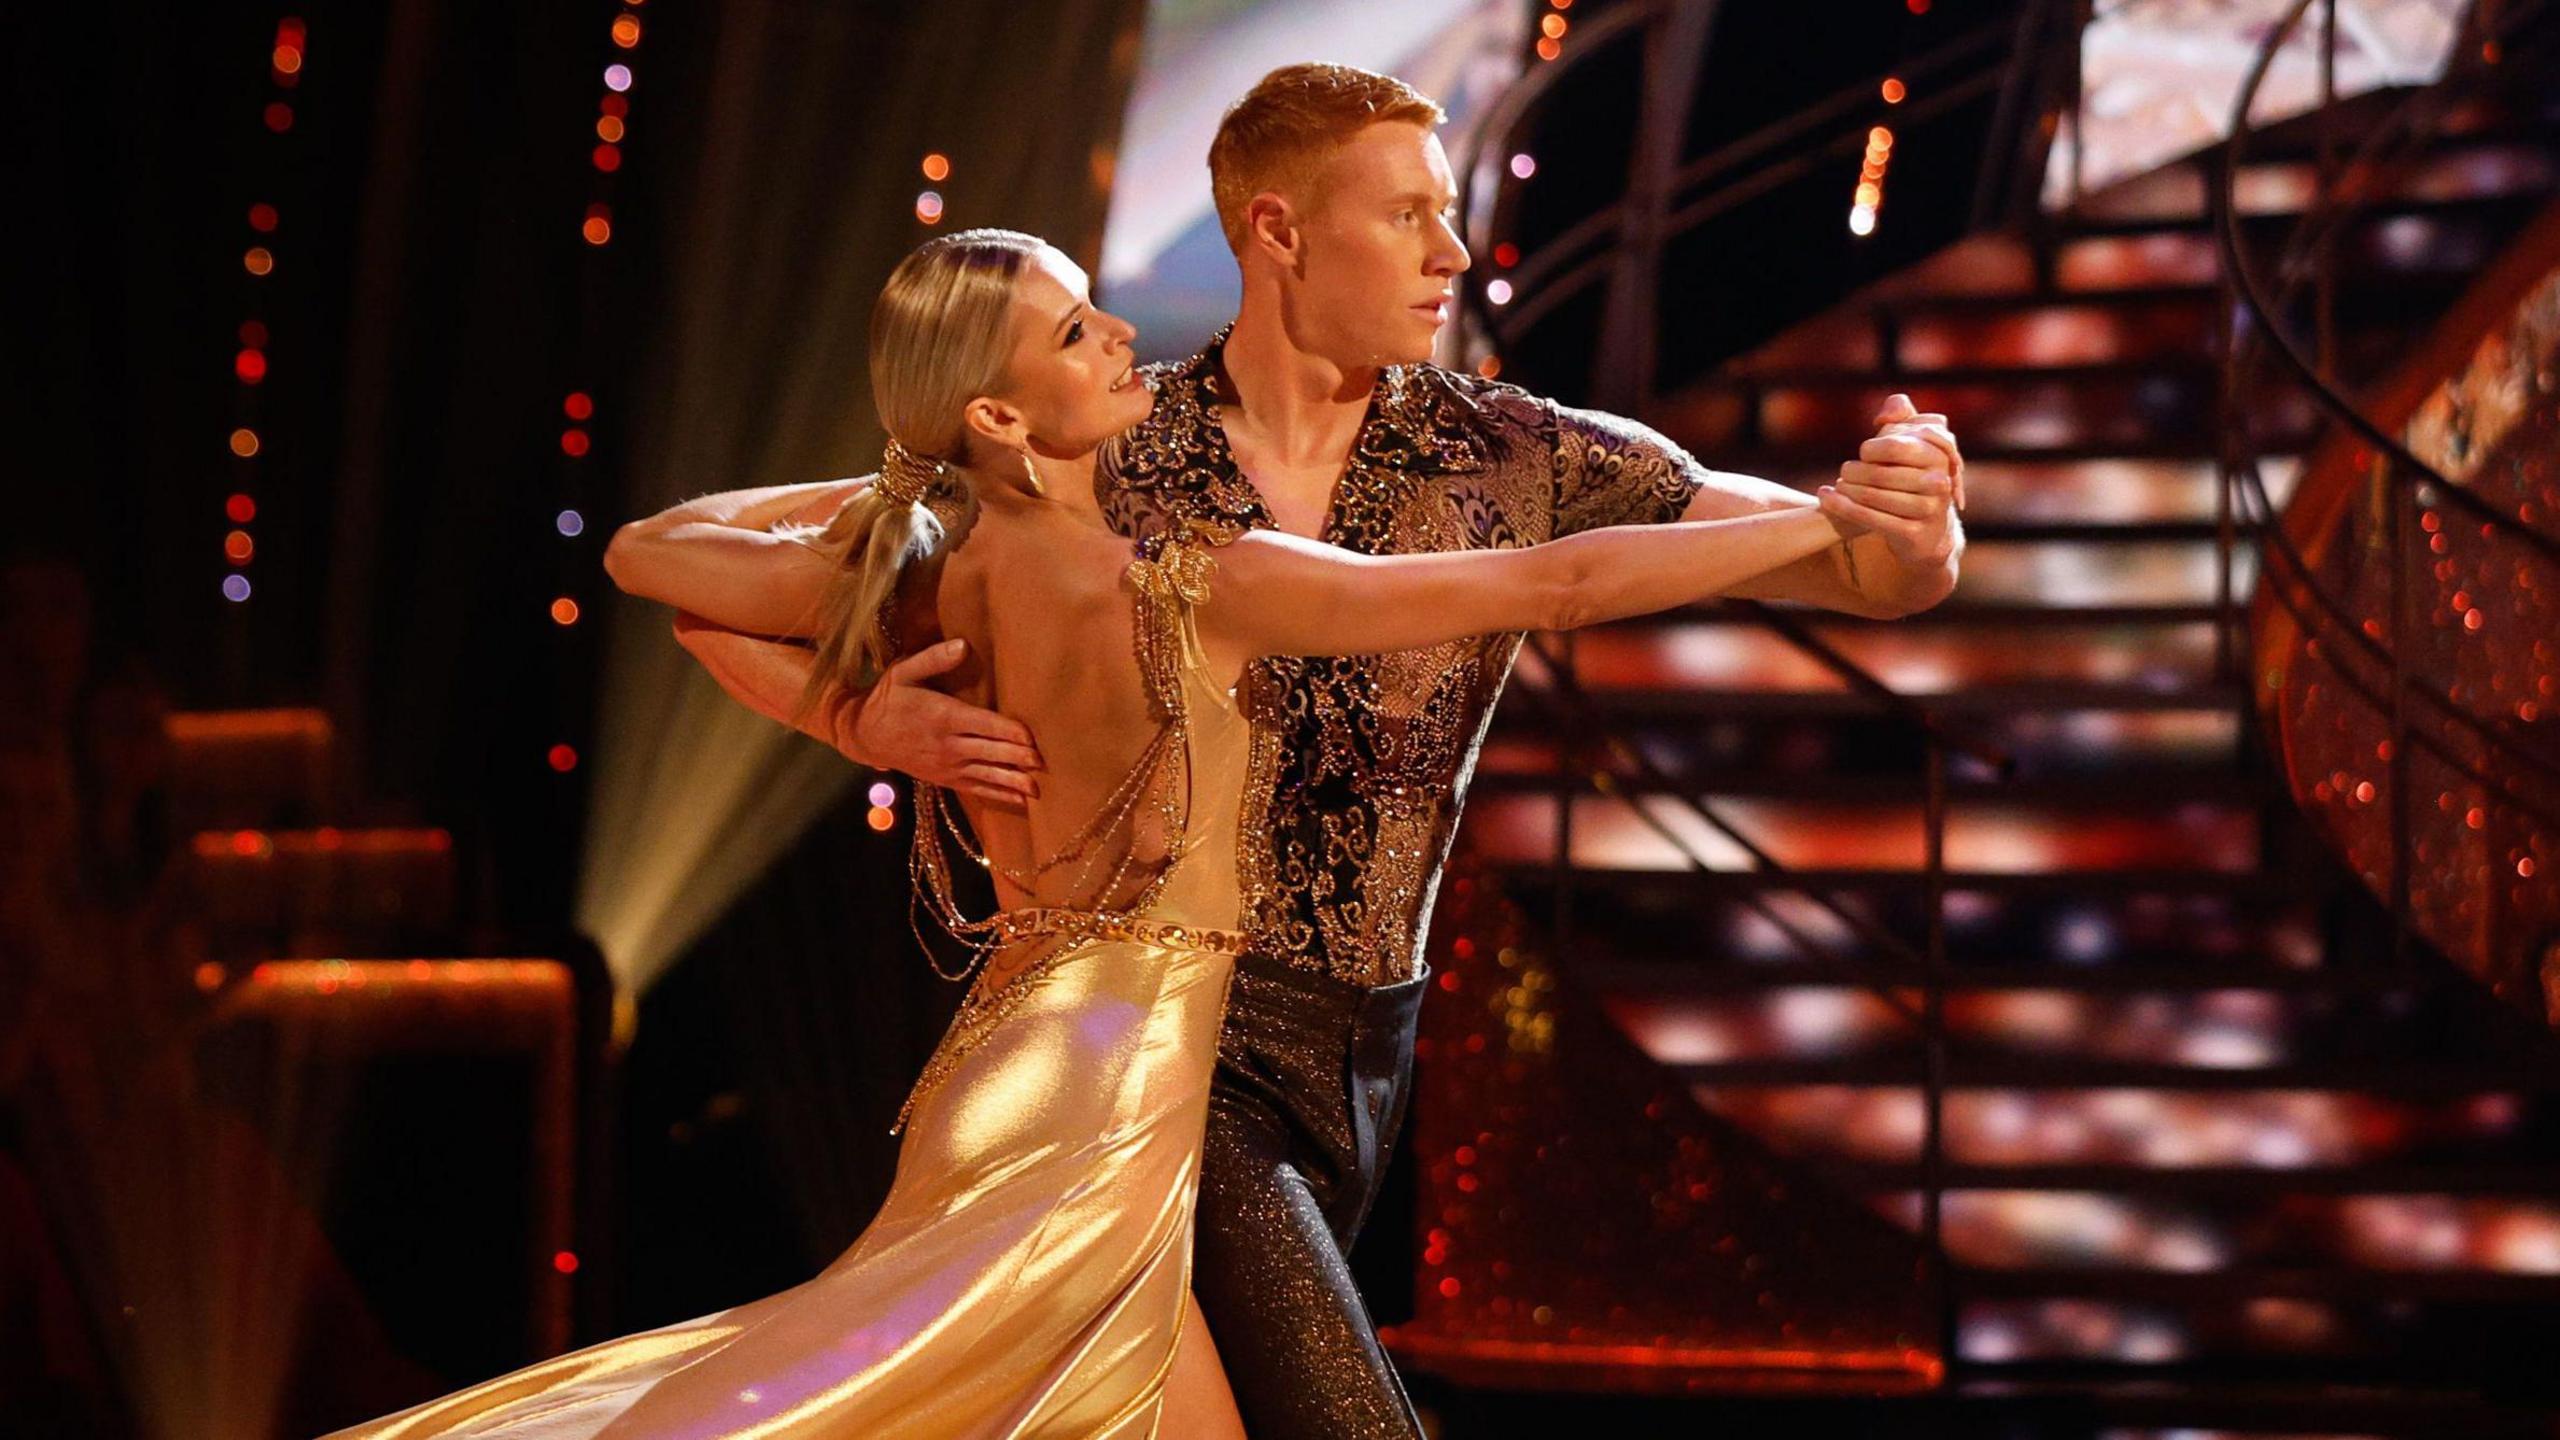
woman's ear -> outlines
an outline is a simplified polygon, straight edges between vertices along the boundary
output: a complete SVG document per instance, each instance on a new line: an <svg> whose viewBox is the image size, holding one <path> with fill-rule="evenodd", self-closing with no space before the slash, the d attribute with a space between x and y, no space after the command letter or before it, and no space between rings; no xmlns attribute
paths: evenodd
<svg viewBox="0 0 2560 1440"><path fill-rule="evenodd" d="M964 423L968 430L1005 449L1020 451L1030 442L1027 424L1021 412L1007 402L981 395L964 406Z"/></svg>

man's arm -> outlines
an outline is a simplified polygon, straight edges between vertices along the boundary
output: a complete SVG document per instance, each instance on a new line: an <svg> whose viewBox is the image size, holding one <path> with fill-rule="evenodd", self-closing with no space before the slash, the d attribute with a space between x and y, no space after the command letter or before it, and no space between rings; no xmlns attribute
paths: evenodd
<svg viewBox="0 0 2560 1440"><path fill-rule="evenodd" d="M1835 483L1839 515L1865 531L1821 552L1766 573L1728 592L1746 598L1788 600L1875 618L1897 618L1936 606L1955 589L1964 542L1960 521L1962 459L1943 416L1915 412L1907 396L1896 394L1878 416L1879 433L1862 444L1858 459L1844 464ZM1786 505L1815 505L1817 498L1755 476L1705 470L1682 519L1714 519Z"/></svg>
<svg viewBox="0 0 2560 1440"><path fill-rule="evenodd" d="M682 611L675 622L675 638L734 699L762 716L818 739L860 765L909 773L917 778L1009 806L1037 796L1039 760L1026 727L923 686L924 681L955 668L966 657L965 641L949 640L893 663L872 691L829 695L803 717L797 713L815 658L805 646L738 633Z"/></svg>
<svg viewBox="0 0 2560 1440"><path fill-rule="evenodd" d="M1952 591L1963 543L1954 512L1962 505L1961 456L1942 416L1916 413L1906 396L1895 395L1878 416L1880 428L1822 497L1751 475L1705 468L1670 441L1640 424L1602 413L1558 407L1559 483L1556 535L1609 525L1729 519L1775 509L1823 505L1860 535L1754 578L1727 591L1741 597L1796 601L1846 613L1890 619L1928 608Z"/></svg>
<svg viewBox="0 0 2560 1440"><path fill-rule="evenodd" d="M728 629L759 635L806 636L832 566L809 546L774 532L777 525L825 525L849 498L870 484L870 477L720 492L687 501L619 528L606 549L604 565L616 585L628 593L669 603Z"/></svg>

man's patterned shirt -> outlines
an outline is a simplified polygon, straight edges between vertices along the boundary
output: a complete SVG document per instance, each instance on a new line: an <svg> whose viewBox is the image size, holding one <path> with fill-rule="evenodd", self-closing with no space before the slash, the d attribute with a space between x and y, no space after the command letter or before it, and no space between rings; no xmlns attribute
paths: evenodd
<svg viewBox="0 0 2560 1440"><path fill-rule="evenodd" d="M1377 656L1268 658L1252 666L1244 687L1255 751L1240 855L1247 929L1257 950L1364 987L1398 982L1417 972L1421 942L1489 714L1524 637L1516 632ZM1687 454L1648 428L1613 416L1571 409L1513 387L1425 364L1385 369L1333 496L1320 539L1367 554L1520 547L1603 526L1675 520L1704 473ZM1105 449L1096 487L1113 528L1134 538L1160 531L1172 516L1266 528L1274 522L1234 459L1218 416L1223 332L1196 356L1144 372L1158 399L1150 418Z"/></svg>

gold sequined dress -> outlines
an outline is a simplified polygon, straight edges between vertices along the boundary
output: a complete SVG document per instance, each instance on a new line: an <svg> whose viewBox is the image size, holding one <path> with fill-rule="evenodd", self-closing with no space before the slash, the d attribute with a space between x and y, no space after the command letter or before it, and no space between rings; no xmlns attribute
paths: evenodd
<svg viewBox="0 0 2560 1440"><path fill-rule="evenodd" d="M1208 673L1189 616L1211 572L1210 537L1148 544L1129 573L1136 600L1138 666L1166 730L1136 791L1188 793L1171 857L1132 908L1005 911L981 931L997 947L911 1099L891 1194L859 1240L815 1278L772 1297L557 1357L331 1437L504 1436L521 1440L962 1437L1152 1438L1189 1288L1194 1204L1210 1083L1234 951L1241 948L1235 857L1249 730L1228 688Z"/></svg>

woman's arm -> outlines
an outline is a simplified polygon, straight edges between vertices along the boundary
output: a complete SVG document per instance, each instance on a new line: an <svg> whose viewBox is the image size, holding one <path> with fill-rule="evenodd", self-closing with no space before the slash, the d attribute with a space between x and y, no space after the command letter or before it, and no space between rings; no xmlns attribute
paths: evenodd
<svg viewBox="0 0 2560 1440"><path fill-rule="evenodd" d="M759 635L806 635L832 567L803 543L772 533L779 523L822 525L871 480L865 477L723 492L690 500L619 528L606 549L604 565L616 585L628 593L668 603L730 629Z"/></svg>
<svg viewBox="0 0 2560 1440"><path fill-rule="evenodd" d="M1364 555L1274 531L1252 531L1217 551L1217 572L1199 612L1203 643L1216 663L1275 654L1364 654L1409 649L1480 634L1521 630L1567 630L1708 599L1749 578L1836 544L1856 527L1834 517L1843 502L1826 486L1817 504L1720 520L1604 528L1525 548L1388 556Z"/></svg>
<svg viewBox="0 0 2560 1440"><path fill-rule="evenodd" d="M824 742L858 764L905 773L1003 805L1017 805L1038 795L1039 758L1027 728L925 686L925 682L958 666L965 657L965 642L951 639L894 662L870 692L839 692L795 724L793 716L814 664L808 647L739 633L680 611L674 637L733 699L760 715Z"/></svg>

